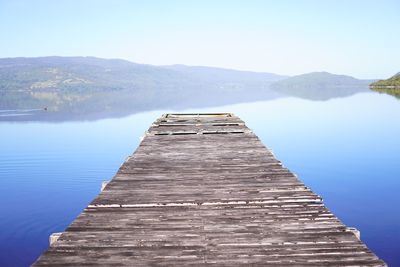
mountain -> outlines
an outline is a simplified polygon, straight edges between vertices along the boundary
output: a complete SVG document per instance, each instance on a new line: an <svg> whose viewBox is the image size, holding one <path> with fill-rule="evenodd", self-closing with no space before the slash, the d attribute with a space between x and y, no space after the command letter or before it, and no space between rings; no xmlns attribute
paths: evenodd
<svg viewBox="0 0 400 267"><path fill-rule="evenodd" d="M291 77L275 82L271 85L271 89L277 92L291 96L314 100L326 100L337 97L344 97L352 95L356 93L368 91L368 85L372 80L360 80L350 76L333 74L326 72L314 72Z"/></svg>
<svg viewBox="0 0 400 267"><path fill-rule="evenodd" d="M91 57L44 57L40 58L10 58L0 59L0 110L47 109L47 112L35 112L36 119L60 119L60 117L87 119L109 116L119 116L152 109L203 107L209 106L275 98L279 95L268 88L271 83L287 77L268 73L258 73L206 67L190 67L182 65L164 66L155 66L135 63L118 59L103 59ZM0 119L7 119L7 116L0 116ZM22 120L28 117L18 117Z"/></svg>
<svg viewBox="0 0 400 267"><path fill-rule="evenodd" d="M324 100L334 97L341 97L368 90L369 81L359 80L348 76L336 75L324 72L307 74L291 77L269 73L241 71L220 68L182 65L158 66L140 64L118 59L104 59L92 57L41 57L37 58L0 58L0 120L41 120L54 121L95 119L122 116L143 111L162 109L179 109L214 106L246 102L267 100L287 96L292 96L316 100Z"/></svg>
<svg viewBox="0 0 400 267"><path fill-rule="evenodd" d="M394 96L398 98L400 98L400 72L390 78L385 80L380 80L370 84L370 88L375 91L382 93L386 93Z"/></svg>
<svg viewBox="0 0 400 267"><path fill-rule="evenodd" d="M258 83L256 82L275 81L281 80L288 77L288 76L279 75L270 73L259 72L241 71L229 69L211 67L197 66L175 65L171 65L169 66L163 66L166 68L172 70L178 71L186 76L190 76L201 80L216 81L222 81L234 83L235 82L242 82L244 81Z"/></svg>

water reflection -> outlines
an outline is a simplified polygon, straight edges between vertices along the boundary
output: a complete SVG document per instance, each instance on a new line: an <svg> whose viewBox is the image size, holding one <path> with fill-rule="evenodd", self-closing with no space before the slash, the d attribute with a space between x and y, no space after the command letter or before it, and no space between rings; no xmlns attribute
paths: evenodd
<svg viewBox="0 0 400 267"><path fill-rule="evenodd" d="M183 110L193 108L205 108L209 107L261 101L271 101L282 98L293 97L317 101L327 101L331 99L348 97L356 94L370 92L367 80L362 83L357 85L345 86L332 86L328 85L314 86L293 87L276 84L274 86L264 85L261 87L257 84L243 88L239 86L236 90L231 88L226 89L222 88L213 91L207 90L201 87L176 93L167 91L162 94L147 95L133 94L132 92L120 91L93 94L84 98L84 100L71 103L63 103L63 105L55 103L49 104L50 106L39 109L28 109L30 108L7 110L0 110L0 121L41 121L58 122L71 121L94 120L109 118L117 118L148 111L163 109ZM20 106L26 106L22 102Z"/></svg>
<svg viewBox="0 0 400 267"><path fill-rule="evenodd" d="M395 87L397 88L371 88L371 90L378 92L378 93L391 95L398 99L400 99L400 87Z"/></svg>
<svg viewBox="0 0 400 267"><path fill-rule="evenodd" d="M273 149L277 157L302 180L323 198L328 207L346 224L360 229L362 239L376 253L393 266L400 265L396 249L400 241L400 214L398 189L400 185L398 177L400 173L400 119L395 115L400 113L400 106L397 100L389 96L372 93L364 93L345 98L339 98L321 102L294 98L278 98L273 100L200 109L196 108L182 110L177 108L140 113L126 117L93 121L53 123L26 122L22 123L8 122L0 123L1 148L0 153L0 174L1 180L0 195L2 206L0 214L0 234L0 266L26 266L33 262L47 246L49 233L63 230L99 192L101 181L111 179L127 155L132 153L139 143L139 138L160 114L179 110L187 112L233 112L242 118L267 146Z"/></svg>

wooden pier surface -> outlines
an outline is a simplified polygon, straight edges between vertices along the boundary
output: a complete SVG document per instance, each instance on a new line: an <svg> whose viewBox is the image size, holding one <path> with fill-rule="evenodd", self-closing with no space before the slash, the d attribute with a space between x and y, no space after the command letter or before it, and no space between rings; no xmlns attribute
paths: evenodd
<svg viewBox="0 0 400 267"><path fill-rule="evenodd" d="M337 218L325 207L321 199L284 167L239 118L231 114L166 114L152 125L135 153L127 159L107 186L62 234L60 238L35 262L33 266L91 266L96 265L113 266L202 266L206 265L225 266L387 266L379 259Z"/></svg>

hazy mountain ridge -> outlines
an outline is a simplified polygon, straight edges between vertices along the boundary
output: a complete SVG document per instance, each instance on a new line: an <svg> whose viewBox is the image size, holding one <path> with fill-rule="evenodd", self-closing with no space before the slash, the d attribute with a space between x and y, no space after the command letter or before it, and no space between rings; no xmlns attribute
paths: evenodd
<svg viewBox="0 0 400 267"><path fill-rule="evenodd" d="M0 59L0 109L42 109L46 107L49 111L42 116L57 116L63 113L67 113L71 116L84 117L90 117L105 113L110 113L114 115L123 115L145 110L168 108L183 108L200 106L217 105L276 98L278 94L268 90L270 84L275 81L286 77L267 73L255 73L203 67L169 66L157 66L138 64L123 60L115 59L102 59L90 57L45 57L43 58L14 58Z"/></svg>
<svg viewBox="0 0 400 267"><path fill-rule="evenodd" d="M255 82L270 81L276 81L284 79L290 77L271 73L259 72L245 71L241 71L230 69L212 67L196 66L190 66L179 64L175 65L163 66L164 68L172 70L178 71L187 75L202 79L206 79L215 80L215 79L236 82L247 80L250 80Z"/></svg>
<svg viewBox="0 0 400 267"><path fill-rule="evenodd" d="M314 100L327 100L336 97L343 97L352 95L356 93L364 92L368 92L368 85L373 80L360 80L350 76L333 74L326 72L314 72L295 76L276 82L271 85L271 89L283 94Z"/></svg>
<svg viewBox="0 0 400 267"><path fill-rule="evenodd" d="M157 109L203 107L245 102L266 100L289 95L314 100L322 100L349 95L368 89L364 82L348 76L325 73L313 73L291 77L269 73L241 71L211 67L177 65L165 66L157 66L134 63L119 59L105 59L90 57L43 57L39 58L10 58L0 59L0 110L41 109L47 108L46 112L35 113L34 118L25 116L11 119L31 120L86 119L125 115L141 111ZM5 114L0 114L0 119L10 119Z"/></svg>

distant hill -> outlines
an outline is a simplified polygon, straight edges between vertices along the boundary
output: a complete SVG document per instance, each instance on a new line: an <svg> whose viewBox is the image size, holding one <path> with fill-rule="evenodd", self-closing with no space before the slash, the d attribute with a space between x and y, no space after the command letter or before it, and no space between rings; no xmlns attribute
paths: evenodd
<svg viewBox="0 0 400 267"><path fill-rule="evenodd" d="M40 115L49 118L72 117L81 118L93 118L105 116L118 116L151 109L182 108L217 105L276 98L278 94L268 89L271 83L287 77L268 73L257 73L224 69L203 67L190 67L181 65L169 66L157 66L138 64L123 60L115 59L103 59L91 57L44 57L40 58L10 58L0 59L0 110L29 109L42 109L47 108L47 112Z"/></svg>
<svg viewBox="0 0 400 267"><path fill-rule="evenodd" d="M385 80L380 80L370 84L370 88L375 91L382 93L386 93L394 96L398 98L400 98L400 73L396 74L390 78Z"/></svg>
<svg viewBox="0 0 400 267"><path fill-rule="evenodd" d="M270 73L259 72L241 71L229 69L211 67L197 66L175 65L171 65L167 66L164 66L164 68L177 71L191 77L202 80L215 81L224 81L233 83L246 81L255 83L269 81L276 81L281 80L288 77L288 76L279 75Z"/></svg>
<svg viewBox="0 0 400 267"><path fill-rule="evenodd" d="M324 73L313 73L290 77L269 73L242 71L210 67L177 65L165 66L157 66L133 63L125 60L88 57L42 57L38 58L8 58L0 59L0 120L78 120L122 116L143 111L161 109L178 109L204 107L272 99L289 95L315 100L324 100L334 97L346 96L369 89L366 85L370 82L358 80L351 77Z"/></svg>
<svg viewBox="0 0 400 267"><path fill-rule="evenodd" d="M332 74L327 72L313 72L291 77L276 82L271 85L271 89L283 94L314 100L326 100L337 97L344 97L352 95L356 93L368 91L368 85L372 80L360 80L349 76Z"/></svg>

